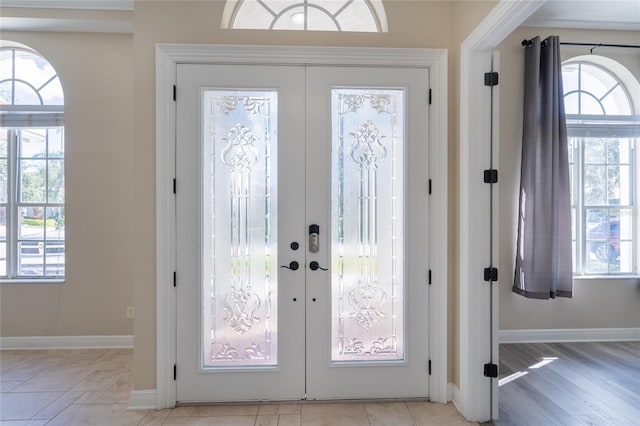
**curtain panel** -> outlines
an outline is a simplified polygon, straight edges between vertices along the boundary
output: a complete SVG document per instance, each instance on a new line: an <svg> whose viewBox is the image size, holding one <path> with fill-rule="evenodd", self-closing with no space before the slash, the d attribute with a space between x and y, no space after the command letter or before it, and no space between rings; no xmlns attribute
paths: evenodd
<svg viewBox="0 0 640 426"><path fill-rule="evenodd" d="M524 111L518 233L515 274L513 292L528 298L545 299L560 297L572 297L573 274L572 264L570 186L567 135L563 95L560 48L558 36L552 36L543 41L538 37L533 38L525 49L525 70Z"/></svg>

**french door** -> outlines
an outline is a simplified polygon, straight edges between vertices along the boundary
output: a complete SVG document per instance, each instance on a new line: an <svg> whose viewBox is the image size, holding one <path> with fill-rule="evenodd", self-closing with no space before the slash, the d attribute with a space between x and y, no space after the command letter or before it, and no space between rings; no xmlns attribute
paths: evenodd
<svg viewBox="0 0 640 426"><path fill-rule="evenodd" d="M425 186L428 179L428 70L423 68L391 68L296 66L177 65L176 173L177 261L177 401L186 402L357 398L428 397L427 336L427 294L428 200Z"/></svg>

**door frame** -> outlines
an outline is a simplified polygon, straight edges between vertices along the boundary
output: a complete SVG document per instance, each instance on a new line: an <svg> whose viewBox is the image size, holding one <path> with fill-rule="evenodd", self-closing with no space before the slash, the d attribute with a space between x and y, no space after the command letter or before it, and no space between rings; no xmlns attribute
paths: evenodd
<svg viewBox="0 0 640 426"><path fill-rule="evenodd" d="M429 110L429 171L432 193L428 195L429 182L425 182L425 196L429 196L429 249L428 268L431 272L428 307L429 311L428 326L429 353L432 369L429 385L429 396L432 401L446 403L448 399L447 364L448 211L448 184L447 49L387 48L353 48L164 44L156 44L156 310L156 409L175 407L176 400L176 384L173 373L176 362L176 341L177 325L174 277L176 266L175 162L176 106L174 98L177 65L181 63L197 64L366 66L385 67L422 67L430 69L431 106ZM425 93L425 103L430 95ZM425 286L429 278L425 276Z"/></svg>

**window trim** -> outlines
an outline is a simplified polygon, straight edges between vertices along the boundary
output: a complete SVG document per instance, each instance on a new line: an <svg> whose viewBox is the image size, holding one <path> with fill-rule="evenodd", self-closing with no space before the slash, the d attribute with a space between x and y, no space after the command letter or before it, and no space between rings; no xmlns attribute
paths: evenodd
<svg viewBox="0 0 640 426"><path fill-rule="evenodd" d="M621 79L619 73L623 67L619 63L607 58L594 58L576 57L564 62L562 66L578 66L579 82L577 89L564 92L563 97L573 94L586 94L594 98L602 110L602 114L566 114L568 138L577 140L569 146L573 148L572 201L571 208L575 215L575 258L574 279L590 278L611 279L627 279L640 276L640 238L638 212L638 171L637 167L639 156L637 143L640 139L640 116L635 115L636 110L631 93L635 93L636 87L627 87L630 82L637 85L637 81L630 80L628 75ZM631 139L631 155L629 161L630 187L630 200L628 205L585 206L584 201L584 161L585 139L591 137L606 139L625 138ZM632 257L631 272L587 272L587 230L586 213L588 209L631 209L631 228ZM589 89L582 86L582 64L597 68L609 75L616 83L599 98L590 93ZM617 86L623 90L631 115L608 115L602 102ZM580 112L581 106L579 102L578 107ZM607 260L607 270L610 264Z"/></svg>
<svg viewBox="0 0 640 426"><path fill-rule="evenodd" d="M66 135L64 123L64 93L59 75L47 59L34 50L22 44L0 39L0 51L10 51L12 63L11 75L2 82L11 82L11 95L10 104L0 105L0 131L6 132L7 142L6 152L7 170L7 199L2 205L6 210L5 220L6 233L5 237L6 251L6 276L0 276L0 283L64 283L66 279L66 233L62 240L46 240L46 222L43 237L43 265L42 276L19 275L20 269L20 209L31 205L44 208L45 221L48 208L65 208L67 202L49 202L49 173L50 161L62 160L63 170L63 188L66 186L64 168L66 153L65 145ZM19 147L21 130L30 129L44 129L46 141L44 161L45 165L45 201L36 203L23 202L19 199L20 183L20 158ZM24 76L17 74L15 64L16 52L27 52L44 60L54 72L49 78L37 87L25 80ZM46 275L47 265L47 245L48 241L62 241L65 248L64 259L64 271L62 275ZM32 88L40 104L27 105L21 104L15 105L15 82L21 82ZM56 128L62 129L63 156L50 158L49 147L49 131ZM40 91L57 79L60 86L62 104L46 104Z"/></svg>

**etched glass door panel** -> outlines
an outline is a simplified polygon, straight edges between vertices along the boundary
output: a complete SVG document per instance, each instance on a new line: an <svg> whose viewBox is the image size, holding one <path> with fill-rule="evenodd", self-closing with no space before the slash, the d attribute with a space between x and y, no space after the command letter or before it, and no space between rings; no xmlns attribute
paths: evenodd
<svg viewBox="0 0 640 426"><path fill-rule="evenodd" d="M203 95L203 117L202 210L202 346L204 367L240 367L277 365L277 287L277 233L277 123L278 99L277 92L265 90L204 90Z"/></svg>
<svg viewBox="0 0 640 426"><path fill-rule="evenodd" d="M176 401L187 403L262 400L291 400L304 398L305 389L304 328L305 305L304 268L284 269L293 262L304 265L304 239L299 235L305 224L304 201L304 67L178 64L176 75L176 315L177 319L176 372ZM293 240L303 247L295 251L289 248Z"/></svg>
<svg viewBox="0 0 640 426"><path fill-rule="evenodd" d="M404 357L403 299L404 295L403 263L404 231L404 89L384 89L332 89L332 154L331 219L332 239L331 243L332 349L332 361L401 361Z"/></svg>

